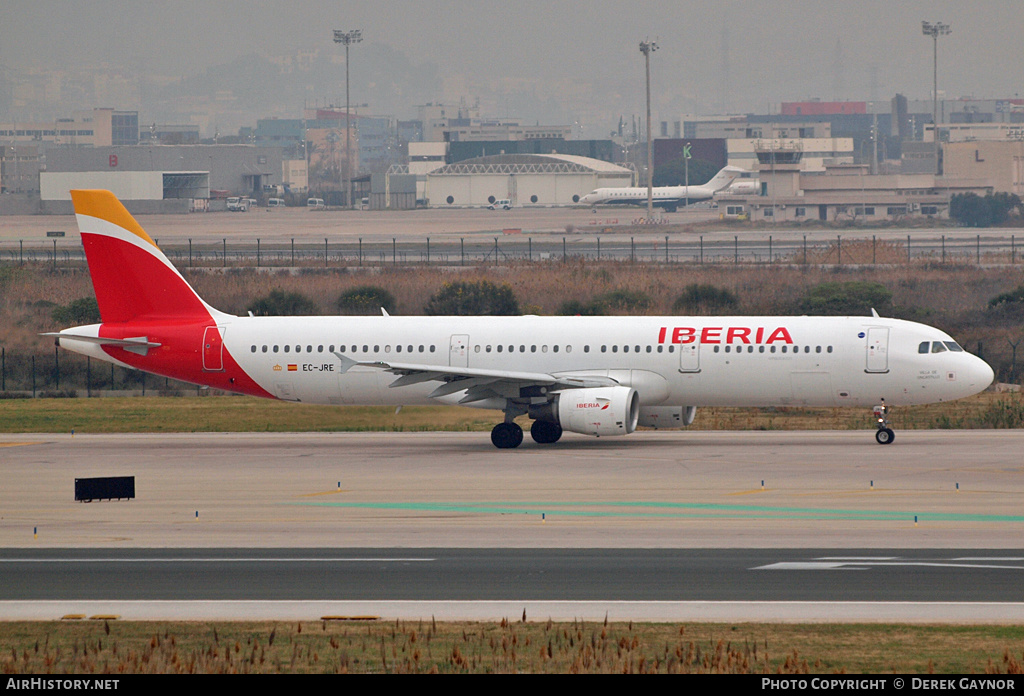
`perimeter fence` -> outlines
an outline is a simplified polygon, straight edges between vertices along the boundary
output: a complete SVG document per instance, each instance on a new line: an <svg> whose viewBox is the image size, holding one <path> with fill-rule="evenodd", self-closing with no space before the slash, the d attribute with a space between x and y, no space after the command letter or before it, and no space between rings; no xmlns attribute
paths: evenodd
<svg viewBox="0 0 1024 696"><path fill-rule="evenodd" d="M860 265L926 263L970 265L1015 265L1021 262L1021 250L1017 249L1016 234L997 233L899 237L894 235L848 236L819 233L799 235L729 236L656 236L626 237L594 234L563 236L548 235L536 236L511 235L455 238L329 239L312 241L306 238L264 240L236 238L216 240L172 239L160 245L166 256L179 268L213 268L246 267L269 268L305 267L458 266L504 265L526 262L619 262L673 264L747 264ZM82 265L85 255L77 238L45 240L16 240L0 242L0 263L46 263L56 269Z"/></svg>

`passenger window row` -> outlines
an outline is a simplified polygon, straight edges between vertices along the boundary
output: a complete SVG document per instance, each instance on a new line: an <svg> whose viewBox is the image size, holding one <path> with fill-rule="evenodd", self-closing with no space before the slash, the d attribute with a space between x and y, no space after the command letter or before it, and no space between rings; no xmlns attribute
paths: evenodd
<svg viewBox="0 0 1024 696"><path fill-rule="evenodd" d="M355 345L348 346L340 344L337 348L338 352L344 353L348 352L355 353L377 353L381 352L380 344L372 346L372 352L368 343L361 346ZM251 352L274 353L282 352L287 353L293 352L291 345L274 345L270 346L266 345L259 346L251 344ZM432 353L436 352L436 345L426 346L422 344L417 346L409 345L405 346L399 345L394 346L395 352L422 353L427 352ZM294 345L294 353L325 353L325 345L317 345L315 351L313 345L307 345L303 351L303 345ZM326 352L331 353L335 352L335 345L326 346ZM392 345L384 345L384 352L389 353L392 349Z"/></svg>
<svg viewBox="0 0 1024 696"><path fill-rule="evenodd" d="M790 346L787 344L782 346L770 345L772 346L758 345L758 353L775 353L780 352L784 354L790 353L796 354L801 352L801 346ZM755 346L751 345L743 345L735 346L735 351L732 351L733 346L724 345L724 353L736 352L734 353L753 353ZM812 350L812 346L806 345L802 347L803 354L809 354ZM813 347L815 353L819 354L823 352L823 346L818 345ZM829 353L833 352L833 346L824 346L824 352ZM715 345L713 352L718 353L722 350L723 346Z"/></svg>

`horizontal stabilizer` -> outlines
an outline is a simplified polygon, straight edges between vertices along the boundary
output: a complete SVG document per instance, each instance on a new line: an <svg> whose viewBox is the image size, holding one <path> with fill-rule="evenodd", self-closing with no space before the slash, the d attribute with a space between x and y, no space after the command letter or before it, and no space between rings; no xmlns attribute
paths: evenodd
<svg viewBox="0 0 1024 696"><path fill-rule="evenodd" d="M147 337L133 337L122 339L55 332L39 334L45 336L52 336L57 338L58 346L61 338L77 341L120 347L127 351L141 355L146 355L151 348L160 347L162 343L150 342Z"/></svg>

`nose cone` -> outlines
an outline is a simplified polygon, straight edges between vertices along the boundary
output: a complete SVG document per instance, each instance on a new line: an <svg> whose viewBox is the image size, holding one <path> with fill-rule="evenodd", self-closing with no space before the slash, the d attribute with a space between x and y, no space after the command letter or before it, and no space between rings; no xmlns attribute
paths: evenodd
<svg viewBox="0 0 1024 696"><path fill-rule="evenodd" d="M968 385L973 389L972 393L977 393L988 387L994 381L994 373L991 367L983 360L975 356L970 356L972 359L968 368Z"/></svg>

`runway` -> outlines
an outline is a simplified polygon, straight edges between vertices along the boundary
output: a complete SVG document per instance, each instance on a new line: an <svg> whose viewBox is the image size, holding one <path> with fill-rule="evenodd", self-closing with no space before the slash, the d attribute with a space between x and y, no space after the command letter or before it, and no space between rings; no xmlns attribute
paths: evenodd
<svg viewBox="0 0 1024 696"><path fill-rule="evenodd" d="M495 451L485 433L188 434L160 435L0 435L4 480L0 495L0 615L10 619L34 612L56 619L69 605L107 608L112 601L123 616L290 613L363 613L491 618L513 606L546 615L621 612L636 618L741 620L1023 620L1024 468L1019 459L1024 431L903 431L893 447L878 447L870 432L678 432L598 439L567 435L555 448L526 444L517 451ZM137 499L86 504L73 502L74 477L135 475Z"/></svg>

